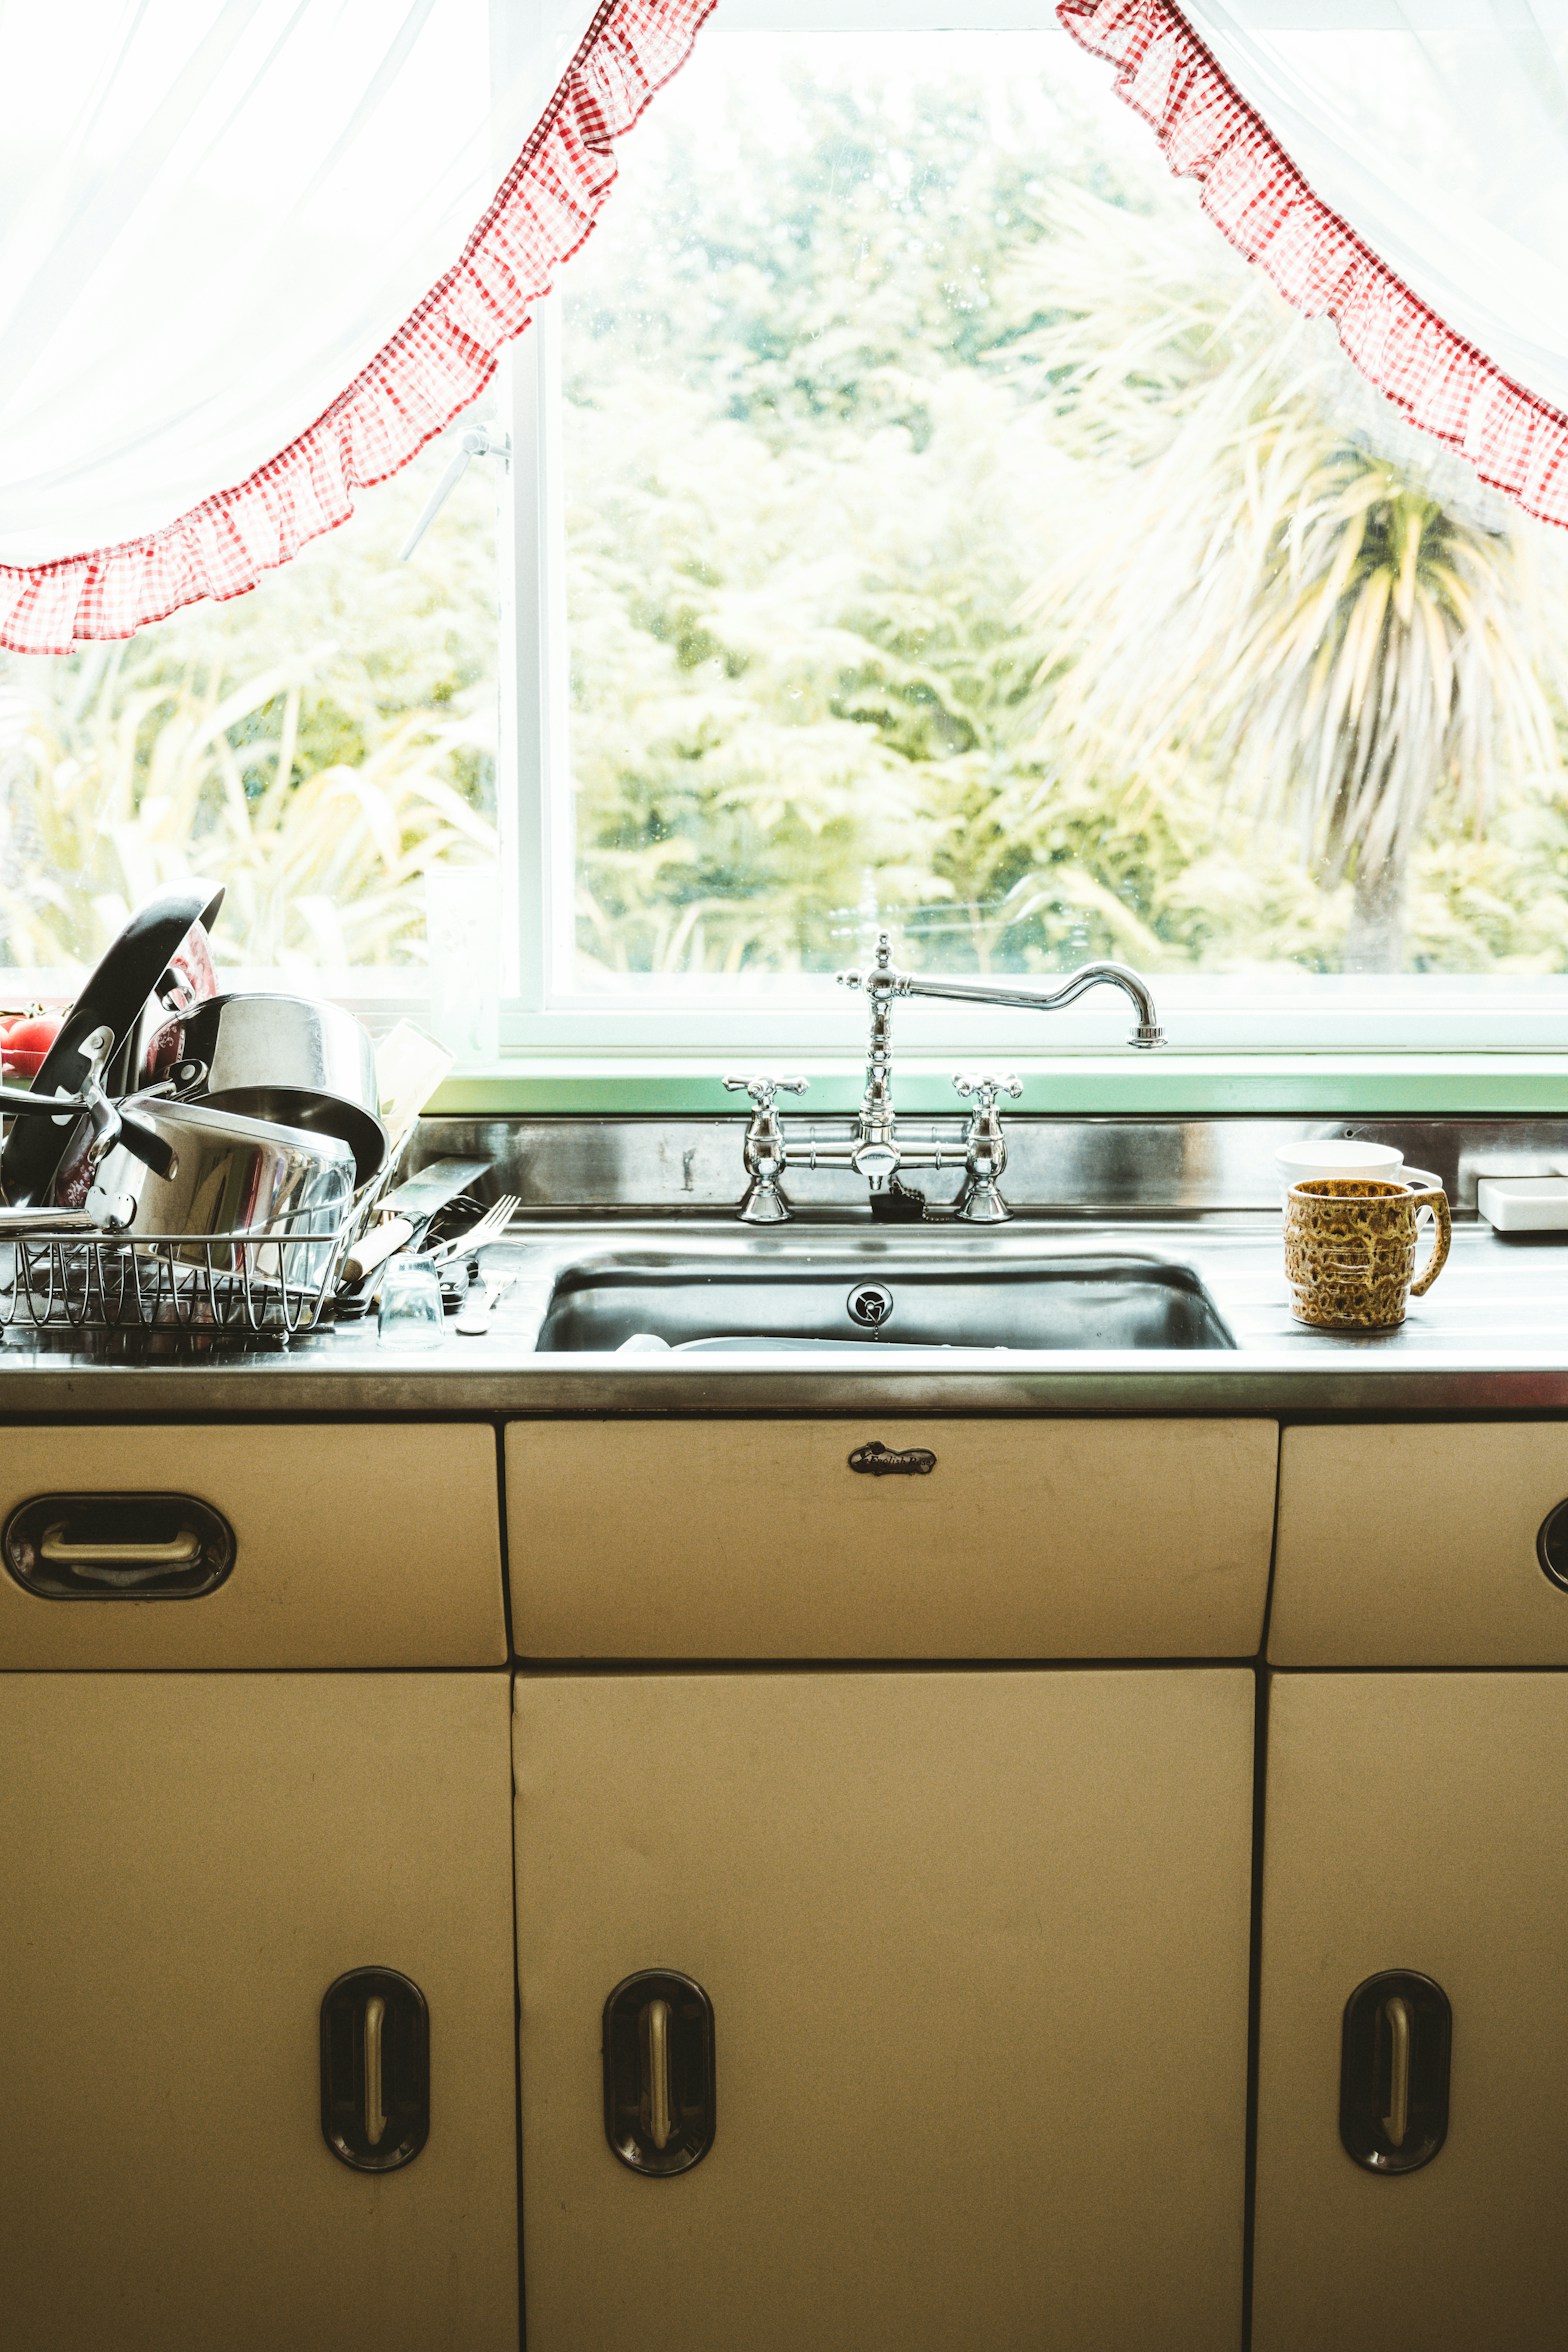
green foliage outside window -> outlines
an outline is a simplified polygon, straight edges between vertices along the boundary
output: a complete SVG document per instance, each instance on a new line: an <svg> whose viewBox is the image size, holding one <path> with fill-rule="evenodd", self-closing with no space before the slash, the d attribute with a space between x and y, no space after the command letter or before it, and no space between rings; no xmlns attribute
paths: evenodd
<svg viewBox="0 0 1568 2352"><path fill-rule="evenodd" d="M1159 968L1568 969L1568 805L1560 754L1568 576L1555 536L1506 508L1360 383L1324 328L1306 325L1227 247L1104 86L1052 41L1053 69L1019 89L1009 73L838 85L800 67L766 136L748 136L758 94L743 57L728 86L727 136L712 129L722 76L662 117L568 293L567 379L581 955L588 970L833 966L874 909L930 964L1050 970L1104 952Z"/></svg>

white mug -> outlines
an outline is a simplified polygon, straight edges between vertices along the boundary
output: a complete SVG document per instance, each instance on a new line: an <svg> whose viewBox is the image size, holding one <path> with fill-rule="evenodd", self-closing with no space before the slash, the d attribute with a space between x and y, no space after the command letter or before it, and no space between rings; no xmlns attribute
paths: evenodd
<svg viewBox="0 0 1568 2352"><path fill-rule="evenodd" d="M1437 1179L1422 1171L1407 1170L1398 1147L1359 1139L1332 1138L1302 1141L1279 1146L1275 1154L1282 1203L1293 1184L1317 1178L1368 1179L1396 1183L1436 1184Z"/></svg>

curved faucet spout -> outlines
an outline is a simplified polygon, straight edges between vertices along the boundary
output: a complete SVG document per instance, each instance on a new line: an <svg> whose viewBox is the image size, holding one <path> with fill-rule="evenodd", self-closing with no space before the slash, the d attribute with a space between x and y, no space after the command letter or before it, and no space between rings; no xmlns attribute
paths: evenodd
<svg viewBox="0 0 1568 2352"><path fill-rule="evenodd" d="M1097 985L1108 984L1120 988L1133 1002L1137 1018L1128 1042L1137 1049L1161 1048L1166 1041L1149 986L1133 968L1111 961L1095 961L1077 968L1054 990L1048 992L985 982L964 982L910 976L898 993L973 1002L1004 1007L1049 1011L1062 1008Z"/></svg>
<svg viewBox="0 0 1568 2352"><path fill-rule="evenodd" d="M875 966L867 972L845 971L836 975L843 985L864 989L873 1001L873 1018L892 996L916 996L1041 1011L1058 1010L1099 984L1115 985L1130 997L1138 1017L1128 1043L1139 1049L1158 1048L1166 1042L1149 985L1133 968L1108 960L1089 962L1068 975L1058 988L1049 991L990 982L927 977L900 972L890 964L890 941L885 933L879 940Z"/></svg>

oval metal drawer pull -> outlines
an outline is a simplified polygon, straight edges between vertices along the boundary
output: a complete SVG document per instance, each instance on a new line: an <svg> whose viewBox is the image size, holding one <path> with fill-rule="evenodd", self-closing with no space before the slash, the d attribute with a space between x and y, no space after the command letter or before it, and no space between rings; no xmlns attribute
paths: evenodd
<svg viewBox="0 0 1568 2352"><path fill-rule="evenodd" d="M715 2123L714 2017L711 2002L701 1986L678 1971L640 1971L617 1984L606 2001L603 2020L604 2126L610 2149L627 2168L651 2177L671 2177L694 2167L712 2146Z"/></svg>
<svg viewBox="0 0 1568 2352"><path fill-rule="evenodd" d="M366 1966L339 1976L323 1997L320 2017L321 2129L331 2153L351 2169L383 2173L411 2163L425 2145L429 2128L429 2025L427 2004L418 1986L398 1971Z"/></svg>
<svg viewBox="0 0 1568 2352"><path fill-rule="evenodd" d="M1347 2001L1343 2025L1339 2132L1348 2155L1366 2170L1391 2174L1417 2170L1438 2155L1447 2132L1452 2010L1445 1993L1432 1979L1410 1971L1387 1971L1366 1980Z"/></svg>
<svg viewBox="0 0 1568 2352"><path fill-rule="evenodd" d="M0 1545L7 1571L26 1591L49 1600L197 1599L217 1589L229 1576L236 1558L236 1538L227 1520L209 1504L192 1496L168 1493L88 1493L36 1495L19 1505L7 1519Z"/></svg>
<svg viewBox="0 0 1568 2352"><path fill-rule="evenodd" d="M1539 1563L1546 1577L1560 1589L1568 1590L1568 1499L1556 1505L1543 1521L1537 1535L1537 1554Z"/></svg>

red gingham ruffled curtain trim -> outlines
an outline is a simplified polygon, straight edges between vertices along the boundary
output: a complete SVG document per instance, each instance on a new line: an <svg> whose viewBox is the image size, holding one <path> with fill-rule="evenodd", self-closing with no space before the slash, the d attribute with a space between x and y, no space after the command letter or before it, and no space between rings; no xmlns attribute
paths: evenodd
<svg viewBox="0 0 1568 2352"><path fill-rule="evenodd" d="M393 475L475 398L493 374L501 346L521 333L557 269L586 239L617 175L612 142L634 124L658 88L680 68L716 0L604 0L540 121L455 266L431 289L369 365L302 435L238 486L217 492L157 534L34 567L0 566L0 646L27 653L63 653L84 640L120 639L200 598L232 599L352 513L355 492Z"/></svg>
<svg viewBox="0 0 1568 2352"><path fill-rule="evenodd" d="M1568 417L1514 382L1419 299L1318 197L1170 0L1058 0L1058 18L1083 46L1115 64L1117 93L1153 126L1172 171L1199 179L1205 209L1233 246L1265 271L1288 302L1307 315L1328 314L1349 357L1364 376L1421 427L1459 450L1479 475L1537 517L1568 527Z"/></svg>

